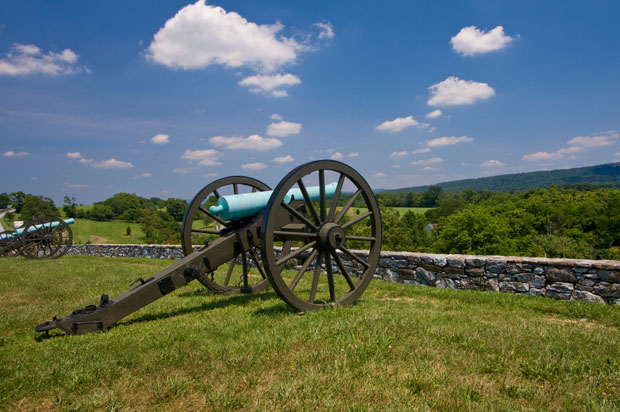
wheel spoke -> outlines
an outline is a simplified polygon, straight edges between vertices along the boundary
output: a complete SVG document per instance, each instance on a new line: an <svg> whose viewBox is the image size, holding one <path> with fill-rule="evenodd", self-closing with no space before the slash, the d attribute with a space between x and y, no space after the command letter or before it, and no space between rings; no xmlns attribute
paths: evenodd
<svg viewBox="0 0 620 412"><path fill-rule="evenodd" d="M342 229L345 229L372 215L374 213L370 211L358 216L342 225Z"/></svg>
<svg viewBox="0 0 620 412"><path fill-rule="evenodd" d="M302 180L301 179L297 181L297 183L300 189L305 200L306 205L308 209L311 213L317 225L319 225L321 221L318 216L316 210L312 201Z"/></svg>
<svg viewBox="0 0 620 412"><path fill-rule="evenodd" d="M326 250L324 253L324 258L326 266L328 284L330 299L332 302L336 302L334 281L332 268L331 263L331 259L329 254Z"/></svg>
<svg viewBox="0 0 620 412"><path fill-rule="evenodd" d="M345 177L343 174L340 174L336 190L335 191L331 204L327 219L329 221L333 220L337 205L339 197L341 192Z"/></svg>
<svg viewBox="0 0 620 412"><path fill-rule="evenodd" d="M221 233L219 231L204 229L192 229L191 232L197 233L201 233L218 235Z"/></svg>
<svg viewBox="0 0 620 412"><path fill-rule="evenodd" d="M316 237L316 233L307 232L287 231L273 231L274 235L282 236L286 238L287 237L300 237L309 238Z"/></svg>
<svg viewBox="0 0 620 412"><path fill-rule="evenodd" d="M319 181L320 203L320 221L323 222L325 221L326 213L326 207L325 186L325 182L324 169L320 169L319 172Z"/></svg>
<svg viewBox="0 0 620 412"><path fill-rule="evenodd" d="M362 192L360 188L347 202L337 216L334 221L337 223L339 222L349 209L357 198Z"/></svg>
<svg viewBox="0 0 620 412"><path fill-rule="evenodd" d="M248 269L246 257L246 252L245 252L241 254L242 258L242 272L244 288L247 290L248 286Z"/></svg>
<svg viewBox="0 0 620 412"><path fill-rule="evenodd" d="M263 279L266 279L266 275L256 256L255 251L255 247L250 253L250 255L256 267Z"/></svg>
<svg viewBox="0 0 620 412"><path fill-rule="evenodd" d="M235 259L237 258L233 258L230 262L229 266L224 282L224 286L228 286L233 269L235 265Z"/></svg>
<svg viewBox="0 0 620 412"><path fill-rule="evenodd" d="M213 193L216 197L216 199L219 199L221 196L217 190L218 189L214 189L213 192Z"/></svg>
<svg viewBox="0 0 620 412"><path fill-rule="evenodd" d="M283 202L282 201L282 206L290 213L292 214L298 219L304 223L309 227L315 231L318 231L318 227L304 216L298 212L293 208L287 204Z"/></svg>
<svg viewBox="0 0 620 412"><path fill-rule="evenodd" d="M336 251L332 251L331 253L341 273L347 282L351 290L355 289L355 286L350 276L338 254Z"/></svg>
<svg viewBox="0 0 620 412"><path fill-rule="evenodd" d="M350 257L359 263L367 268L369 268L369 264L358 256L356 255L352 252L344 247L341 246L339 249L341 250Z"/></svg>
<svg viewBox="0 0 620 412"><path fill-rule="evenodd" d="M310 303L314 303L316 293L321 269L322 257L323 255L319 253L317 258L316 265L314 270L314 274L310 292L309 301Z"/></svg>
<svg viewBox="0 0 620 412"><path fill-rule="evenodd" d="M224 226L227 226L225 222L218 217L212 214L207 210L201 206L199 206L198 209L199 210L211 218L216 221L220 224Z"/></svg>
<svg viewBox="0 0 620 412"><path fill-rule="evenodd" d="M310 264L314 259L316 256L318 252L319 251L315 248L304 262L301 268L289 286L289 288L292 292L294 290L300 280L307 270L307 269Z"/></svg>
<svg viewBox="0 0 620 412"><path fill-rule="evenodd" d="M348 240L365 241L374 241L377 239L374 237L354 236L346 236L347 241Z"/></svg>
<svg viewBox="0 0 620 412"><path fill-rule="evenodd" d="M238 185L237 183L233 183L233 192L235 195L239 194L238 189Z"/></svg>
<svg viewBox="0 0 620 412"><path fill-rule="evenodd" d="M313 242L308 243L305 245L298 248L293 252L288 254L276 261L276 265L279 266L283 264L287 261L299 255L308 249L312 248L316 245L316 241L311 241Z"/></svg>

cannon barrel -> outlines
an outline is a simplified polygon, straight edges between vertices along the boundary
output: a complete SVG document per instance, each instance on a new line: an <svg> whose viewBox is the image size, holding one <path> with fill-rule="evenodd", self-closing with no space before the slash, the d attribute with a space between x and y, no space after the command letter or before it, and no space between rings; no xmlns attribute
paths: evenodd
<svg viewBox="0 0 620 412"><path fill-rule="evenodd" d="M32 226L28 228L28 233L31 233L41 228L46 227L52 228L57 227L60 223L58 220L53 222L40 224ZM20 228L8 236L0 234L0 239L3 239L7 237L18 237L24 232L25 228ZM75 222L73 218L71 218L63 221L67 224L74 224Z"/></svg>
<svg viewBox="0 0 620 412"><path fill-rule="evenodd" d="M218 215L221 219L226 220L240 219L253 216L261 212L267 205L270 197L273 191L263 191L261 192L256 192L241 194L223 196L218 199L217 204L208 208L211 214ZM284 202L288 204L293 200L299 200L304 201L304 196L300 189L290 189L284 197ZM306 189L311 200L317 202L320 198L320 186L313 186ZM325 185L325 196L329 198L333 197L338 183L334 183Z"/></svg>

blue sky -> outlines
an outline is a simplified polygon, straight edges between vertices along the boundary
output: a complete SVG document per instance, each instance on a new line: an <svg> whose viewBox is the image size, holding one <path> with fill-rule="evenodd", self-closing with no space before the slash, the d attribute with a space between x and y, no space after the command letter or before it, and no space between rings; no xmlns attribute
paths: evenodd
<svg viewBox="0 0 620 412"><path fill-rule="evenodd" d="M374 188L395 188L500 174L581 166L620 161L620 1L512 2L280 2L221 1L216 3L124 1L89 2L60 1L0 2L0 191L18 191L49 196L59 202L66 194L87 205L121 191L146 196L191 198L202 186L217 178L232 175L251 175L273 186L293 167L313 159L336 158L358 169Z"/></svg>

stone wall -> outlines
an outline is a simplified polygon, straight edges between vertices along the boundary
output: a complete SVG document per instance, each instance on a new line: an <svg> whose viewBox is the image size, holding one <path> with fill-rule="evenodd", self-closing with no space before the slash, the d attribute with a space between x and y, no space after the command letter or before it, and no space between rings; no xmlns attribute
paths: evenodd
<svg viewBox="0 0 620 412"><path fill-rule="evenodd" d="M416 284L455 289L469 289L502 292L508 292L570 300L584 300L601 303L620 304L620 261L608 261L491 256L448 255L402 252L382 252L374 278L401 283ZM182 257L181 247L173 245L94 245L74 245L67 254L80 255L118 257L138 257L168 259L178 259ZM353 262L345 256L341 255L344 264L354 272L359 269L359 264ZM299 267L304 257L302 254L297 261L292 261L292 267ZM358 255L365 258L367 252L357 251Z"/></svg>

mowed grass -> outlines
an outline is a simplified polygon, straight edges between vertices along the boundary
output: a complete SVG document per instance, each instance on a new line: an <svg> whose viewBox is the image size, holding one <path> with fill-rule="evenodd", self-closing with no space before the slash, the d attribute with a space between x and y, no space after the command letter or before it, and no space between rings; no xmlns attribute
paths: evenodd
<svg viewBox="0 0 620 412"><path fill-rule="evenodd" d="M86 219L75 219L75 224L71 225L73 236L73 242L83 244L89 242L95 244L101 243L106 244L136 244L145 243L143 239L143 231L138 223L130 223L119 221L102 222ZM131 227L130 235L126 235L127 227Z"/></svg>
<svg viewBox="0 0 620 412"><path fill-rule="evenodd" d="M410 211L417 214L424 214L428 210L433 208L413 207L391 207L389 208L398 211L401 216ZM347 214L351 216L357 214L357 210L359 210L359 214L367 213L368 209L366 208L358 208L352 207Z"/></svg>
<svg viewBox="0 0 620 412"><path fill-rule="evenodd" d="M66 256L54 261L31 261L22 258L0 259L0 409L20 411L228 411L247 410L270 411L390 411L423 410L454 411L576 410L616 411L620 409L620 307L486 292L456 291L373 281L358 303L349 307L333 307L301 316L280 300L272 290L249 296L215 296L195 282L174 292L125 319L112 329L94 334L37 339L33 326L56 315L65 316L78 307L97 302L103 292L113 296L127 289L131 281L154 274L172 262L160 260Z"/></svg>

